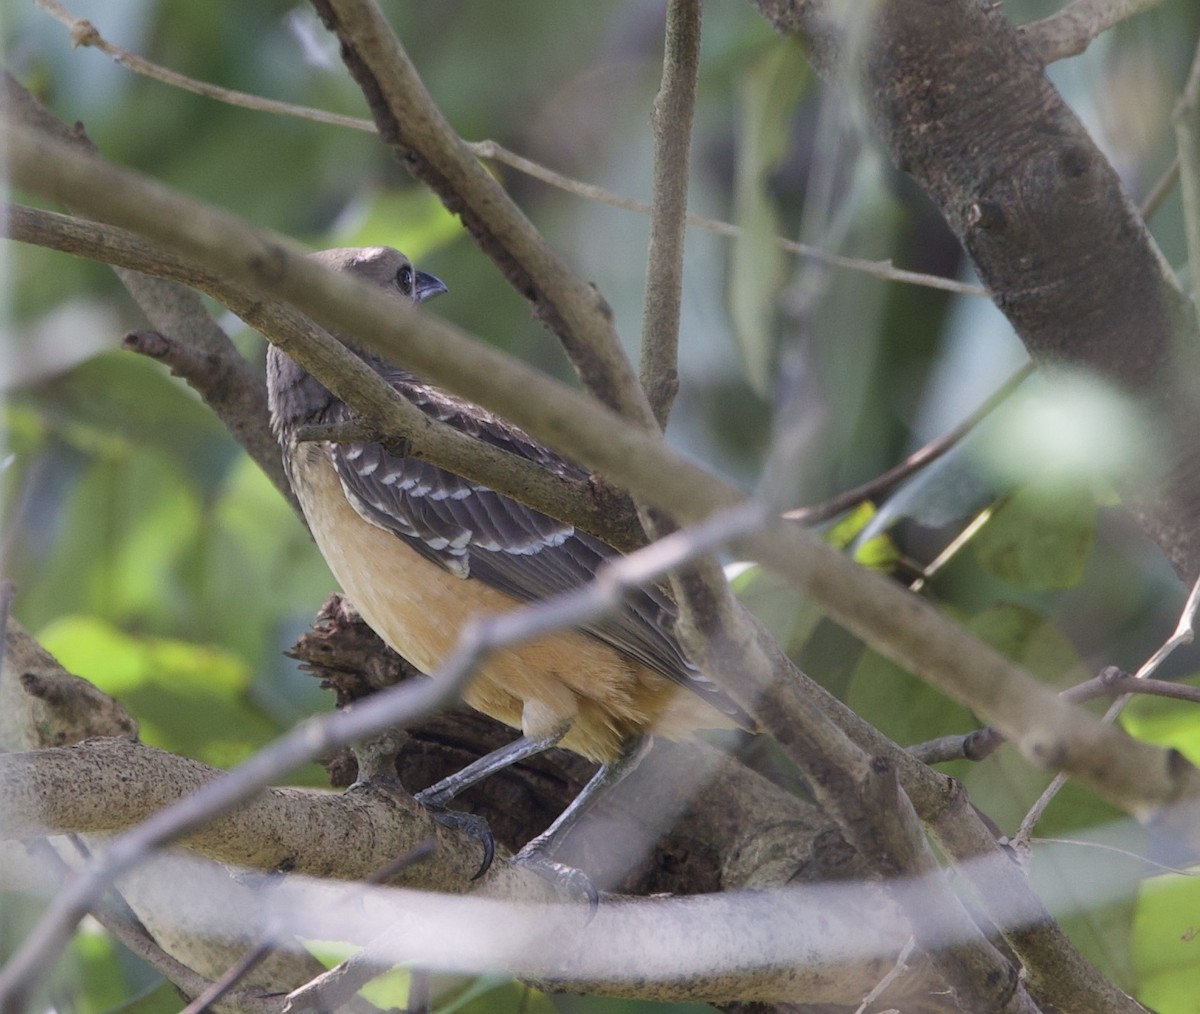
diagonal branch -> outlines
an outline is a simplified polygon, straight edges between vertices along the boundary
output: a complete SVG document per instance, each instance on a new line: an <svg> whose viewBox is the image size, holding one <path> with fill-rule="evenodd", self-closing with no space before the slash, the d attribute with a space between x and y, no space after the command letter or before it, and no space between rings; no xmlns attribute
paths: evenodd
<svg viewBox="0 0 1200 1014"><path fill-rule="evenodd" d="M364 93L384 142L391 146L403 164L440 197L450 211L460 214L464 224L517 290L533 303L535 315L558 336L587 389L604 404L641 427L658 429L654 416L616 335L609 306L595 288L574 274L448 124L430 96L396 35L373 0L312 0L325 25L341 40L343 58Z"/></svg>
<svg viewBox="0 0 1200 1014"><path fill-rule="evenodd" d="M11 204L0 223L0 234L187 285L207 293L277 344L333 391L343 391L372 433L380 437L395 436L407 441L409 454L429 460L577 526L624 550L644 543L644 536L630 505L620 497L605 494L588 483L554 475L528 461L474 439L425 415L401 398L329 335L291 308L264 299L221 276L183 260L129 232L105 224ZM199 360L188 381L203 388L211 403L233 402L229 394L251 390L261 393L264 385L257 374L235 386L229 384L225 355L186 344L185 334L173 333L159 341L134 341L126 346L178 366L181 360ZM262 428L254 433L269 442L268 462L278 468L280 456L265 419L254 412L250 417ZM219 413L240 443L247 428L240 413L233 420ZM290 494L290 488L281 477L281 491Z"/></svg>
<svg viewBox="0 0 1200 1014"><path fill-rule="evenodd" d="M1083 53L1094 39L1123 20L1157 5L1162 0L1072 0L1061 9L1049 16L1022 26L1021 30L1040 58L1046 64Z"/></svg>

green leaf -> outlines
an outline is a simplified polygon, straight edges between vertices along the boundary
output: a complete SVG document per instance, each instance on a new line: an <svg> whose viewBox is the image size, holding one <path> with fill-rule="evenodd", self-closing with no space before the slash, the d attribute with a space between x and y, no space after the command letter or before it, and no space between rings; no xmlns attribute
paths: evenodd
<svg viewBox="0 0 1200 1014"><path fill-rule="evenodd" d="M1178 750L1193 764L1200 763L1200 711L1194 703L1166 698L1143 695L1135 695L1119 719L1129 735L1153 744ZM1200 676L1194 676L1183 681L1193 686L1200 686Z"/></svg>
<svg viewBox="0 0 1200 1014"><path fill-rule="evenodd" d="M38 582L21 601L22 616L33 626L66 612L87 612L124 622L164 629L186 595L181 583L180 562L197 529L200 517L199 493L191 478L170 457L123 444L93 459L74 488L55 530L52 554L42 564Z"/></svg>
<svg viewBox="0 0 1200 1014"><path fill-rule="evenodd" d="M910 745L953 733L967 733L980 724L968 710L875 652L867 650L854 670L845 697L845 703L861 717L902 745Z"/></svg>
<svg viewBox="0 0 1200 1014"><path fill-rule="evenodd" d="M1065 687L1091 677L1070 640L1042 614L1022 604L1001 603L986 609L966 619L964 624L968 630L1010 659L1052 685Z"/></svg>
<svg viewBox="0 0 1200 1014"><path fill-rule="evenodd" d="M422 257L462 236L464 229L458 218L449 212L435 194L426 188L409 186L390 190L377 190L357 199L343 214L342 226L332 240L339 246L398 246L418 264ZM398 232L396 223L403 223L403 234Z"/></svg>
<svg viewBox="0 0 1200 1014"><path fill-rule="evenodd" d="M100 617L79 615L63 617L37 632L39 640L64 666L122 701L139 721L141 741L224 768L239 763L278 734L278 727L265 719L249 700L250 672L241 658L219 649L168 638L130 635ZM315 764L293 777L308 783L328 783Z"/></svg>
<svg viewBox="0 0 1200 1014"><path fill-rule="evenodd" d="M1081 483L1040 482L1022 488L996 509L992 517L973 539L974 552L983 567L1014 587L1037 591L1066 590L1081 582L1094 544L1096 512L1095 500L1090 488Z"/></svg>
<svg viewBox="0 0 1200 1014"><path fill-rule="evenodd" d="M758 566L749 566L732 579L732 586L739 599L759 618L775 637L789 658L796 659L824 617L824 613L811 599L796 592L792 587L770 572Z"/></svg>
<svg viewBox="0 0 1200 1014"><path fill-rule="evenodd" d="M870 501L863 501L827 529L823 534L825 541L835 548L843 549L852 543L864 529L876 514L875 506Z"/></svg>
<svg viewBox="0 0 1200 1014"><path fill-rule="evenodd" d="M901 552L889 533L882 533L867 540L856 548L853 555L855 561L873 570L889 573L896 569L901 560Z"/></svg>
<svg viewBox="0 0 1200 1014"><path fill-rule="evenodd" d="M1136 905L1133 936L1133 959L1139 982L1137 997L1143 1003L1160 1012L1193 1012L1199 1010L1197 984L1200 980L1200 878L1171 875L1149 879L1143 884Z"/></svg>
<svg viewBox="0 0 1200 1014"><path fill-rule="evenodd" d="M809 79L801 50L794 42L784 39L768 49L743 75L738 95L738 144L733 219L742 231L733 241L728 278L728 305L731 322L741 349L747 379L760 395L768 394L776 349L776 300L788 277L788 258L774 240L785 231L769 191L770 175L787 153L793 110Z"/></svg>

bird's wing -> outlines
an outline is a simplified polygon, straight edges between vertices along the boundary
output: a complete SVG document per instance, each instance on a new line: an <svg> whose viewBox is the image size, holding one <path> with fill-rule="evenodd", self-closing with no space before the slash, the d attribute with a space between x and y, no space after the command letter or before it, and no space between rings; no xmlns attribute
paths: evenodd
<svg viewBox="0 0 1200 1014"><path fill-rule="evenodd" d="M479 579L521 601L535 601L585 585L604 560L620 555L604 542L485 487L418 459L392 454L377 442L332 444L329 451L348 499L363 518L401 538L423 556L461 577ZM677 609L667 596L653 586L628 592L620 608L580 628L694 692L740 724L750 723L744 712L686 659L670 631ZM385 369L385 376L399 392L432 417L564 476L586 479L588 472L537 444L521 430L481 408L412 379L409 374ZM351 411L339 402L335 415L338 410L349 420Z"/></svg>

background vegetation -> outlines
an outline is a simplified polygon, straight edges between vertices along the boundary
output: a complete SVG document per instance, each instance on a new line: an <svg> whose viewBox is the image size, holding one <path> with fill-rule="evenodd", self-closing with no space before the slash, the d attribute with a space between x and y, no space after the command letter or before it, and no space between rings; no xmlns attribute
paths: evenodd
<svg viewBox="0 0 1200 1014"><path fill-rule="evenodd" d="M5 393L4 572L18 588L12 613L69 669L117 697L138 718L144 742L228 768L304 717L333 703L285 654L335 585L298 518L205 406L157 364L118 349L121 333L144 324L107 267L38 247L4 246L8 327L0 371ZM795 481L795 505L813 504L876 475L968 414L1024 360L1024 349L989 300L817 265L768 243L773 234L817 243L833 252L969 282L975 280L955 238L926 197L877 150L850 96L828 89L750 6L725 0L706 4L689 209L745 228L741 239L688 231L678 397L667 439L749 490L769 439L778 342L800 335L814 451ZM67 30L33 5L7 0L0 10L8 67L66 122L80 121L105 157L317 247L394 244L450 285L435 312L558 377L572 378L558 346L456 221L370 134L232 107L132 74L93 49L72 50ZM1134 671L1173 629L1188 589L1092 472L1093 445L1080 452L1048 439L1065 399L1025 388L1014 410L889 506L874 524L891 532L869 560L910 581L987 505L995 517L924 584L922 593L1058 689L1111 665ZM661 75L663 5L656 0L598 4L388 3L387 13L448 121L467 140L489 139L564 174L645 201L653 150L649 112ZM363 100L309 7L288 2L76 1L71 8L117 44L191 77L290 102L363 117ZM1096 849L1060 844L1039 851L1033 881L1056 900L1071 939L1120 986L1163 1012L1194 1010L1196 888L1133 857L1094 859ZM1188 72L1200 19L1192 3L1167 2L1122 24L1049 73L1140 200L1174 157L1170 113ZM736 587L803 669L901 745L972 729L972 714L864 647L767 574L747 570ZM491 161L507 189L560 254L610 301L619 333L636 360L648 233L647 216L582 197ZM84 929L53 993L60 1009L104 1011L153 985L156 976L101 934ZM959 760L945 767L1003 832L1012 833L1049 778L1005 748L981 765ZM1069 785L1036 829L1040 838L1110 838L1144 856L1155 847L1096 796ZM1139 700L1121 720L1130 732L1200 760L1200 726L1193 703ZM612 999L549 999L485 980L460 1010L650 1011L654 1005ZM1149 219L1155 238L1173 266L1187 258L1177 187ZM5 894L0 928L12 944L24 931L29 901ZM212 304L245 356L261 364L264 341ZM1005 2L1016 23L1050 14L1054 3ZM1179 651L1165 675L1192 679L1198 656ZM847 544L866 521L862 515L829 537ZM314 764L295 774L299 784L328 783ZM1123 428L1104 443L1137 442Z"/></svg>

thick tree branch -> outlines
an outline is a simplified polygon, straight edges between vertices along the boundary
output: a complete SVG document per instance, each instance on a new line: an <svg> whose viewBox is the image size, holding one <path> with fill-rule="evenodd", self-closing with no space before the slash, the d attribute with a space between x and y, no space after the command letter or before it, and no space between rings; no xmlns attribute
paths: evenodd
<svg viewBox="0 0 1200 1014"><path fill-rule="evenodd" d="M213 860L267 872L278 870L342 879L363 879L431 836L439 840L434 858L405 872L400 882L424 889L461 893L480 865L480 844L439 827L411 799L391 798L374 789L342 793L270 787L253 803L209 822L180 841L191 850ZM73 746L0 754L0 812L4 813L3 837L23 840L63 833L109 833L128 830L224 774L215 768L123 738L98 738Z"/></svg>
<svg viewBox="0 0 1200 1014"><path fill-rule="evenodd" d="M218 776L211 769L121 739L93 741L71 749L52 749L0 757L0 785L4 785L6 828L19 836L82 828L114 830L200 782ZM272 790L248 807L191 836L188 844L229 861L240 861L271 869L285 864L294 873L305 869L325 876L360 875L364 870L346 867L348 862L362 868L371 864L373 855L389 859L403 844L388 831L392 824L412 824L393 806L369 797L337 797L293 790ZM765 966L722 973L718 981L711 971L682 982L672 973L673 984L646 982L633 986L615 986L620 993L665 998L791 996L794 989L817 989L809 973L769 960ZM888 944L881 953L868 956L866 964L852 962L831 982L828 964L822 967L826 991L836 988L842 996L852 995L866 976L879 974L878 964L890 962ZM12 663L23 671L33 663L44 669L53 661L25 658L36 647L18 629ZM350 849L333 841L330 850L311 849L314 831L325 826L337 840L348 834L355 844ZM847 920L861 903L877 914L872 924L878 928L878 897L839 903L839 912ZM250 930L244 910L231 905L221 907L241 937ZM175 910L189 912L189 931L222 932L219 927L196 927L189 901L171 894ZM612 973L593 968L591 973L601 977L590 984L612 985ZM754 867L746 863L755 850L747 849L739 864L744 876ZM749 823L761 845L761 814ZM317 812L329 806L335 819L327 825ZM274 911L264 900L254 901L255 913ZM756 856L779 861L774 849L768 847ZM792 940L811 949L818 942L793 935ZM922 969L908 987L919 992ZM268 897L275 897L282 886L275 883ZM694 943L697 939L695 926L688 930ZM865 886L859 889L875 895L875 888ZM775 821L783 814L774 808Z"/></svg>
<svg viewBox="0 0 1200 1014"><path fill-rule="evenodd" d="M1110 165L1045 76L1043 69L998 6L956 1L931 5L914 0L888 0L878 6L865 49L865 94L878 133L897 165L911 174L935 202L1036 363L1058 370L1068 366L1100 378L1131 399L1154 426L1153 461L1141 460L1142 474L1117 480L1141 524L1188 583L1200 570L1200 451L1193 436L1200 427L1200 342L1194 314ZM844 43L842 28L823 1L759 0L758 9L781 31L802 34L815 68L837 82Z"/></svg>

